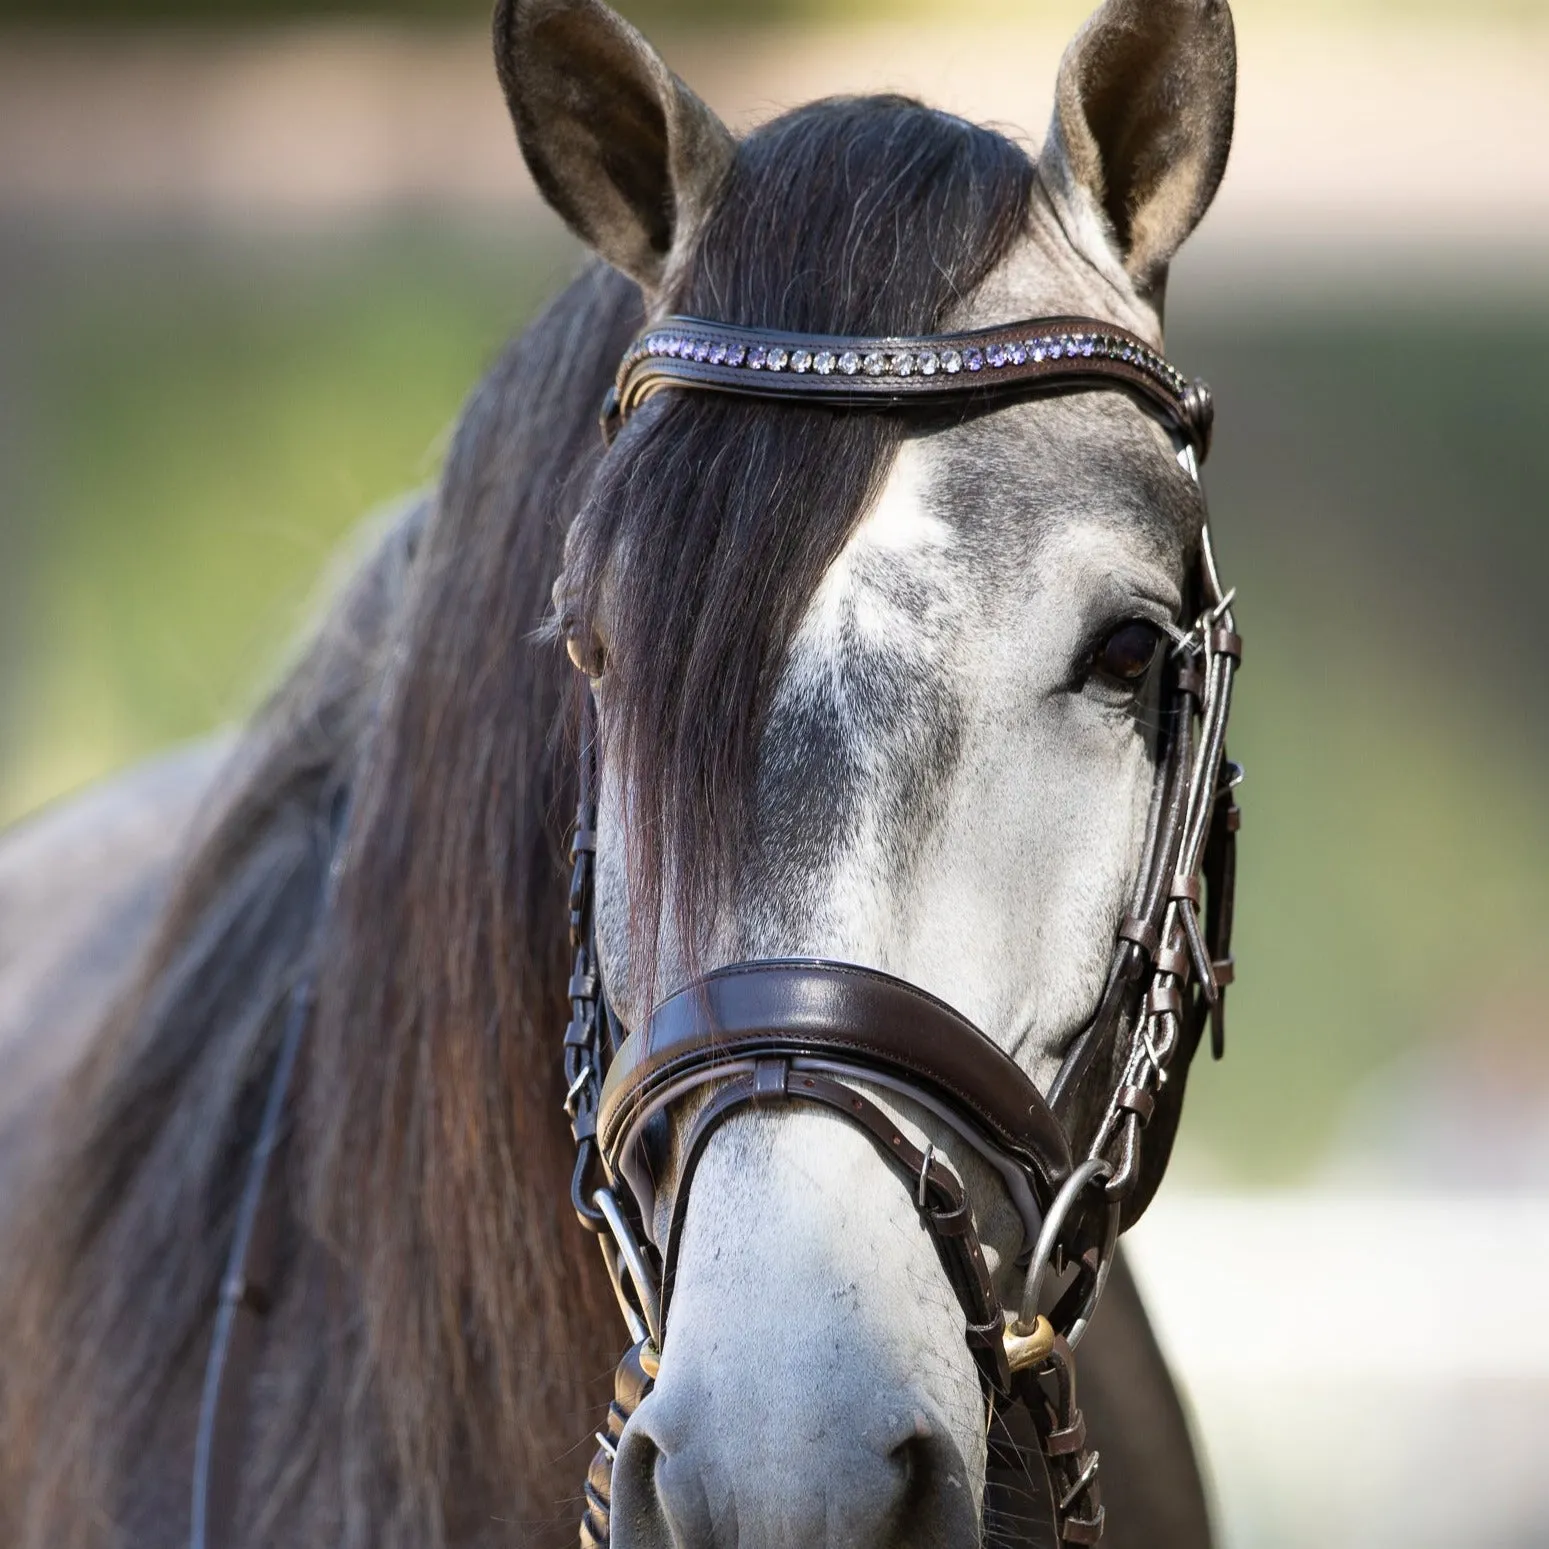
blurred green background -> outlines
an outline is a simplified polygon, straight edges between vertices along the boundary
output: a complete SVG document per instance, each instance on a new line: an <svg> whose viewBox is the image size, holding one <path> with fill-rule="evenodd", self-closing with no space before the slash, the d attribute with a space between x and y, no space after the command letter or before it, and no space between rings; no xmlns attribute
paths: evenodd
<svg viewBox="0 0 1549 1549"><path fill-rule="evenodd" d="M1545 1020L1529 978L1543 963L1549 884L1545 489L1549 483L1549 286L1542 263L1484 277L1444 255L1394 285L1390 261L1288 277L1258 249L1216 250L1202 269L1180 264L1170 304L1171 353L1213 383L1221 410L1209 477L1220 543L1249 643L1232 746L1247 767L1238 960L1228 1062L1194 1076L1184 1167L1221 1180L1291 1180L1321 1165L1340 1130L1345 1101L1409 1051L1477 1048L1536 1071ZM284 658L335 552L364 513L432 477L461 401L508 333L573 269L576 253L551 220L479 211L239 224L11 213L0 217L0 821L243 713ZM321 9L286 0L210 3L5 0L10 19L250 18ZM659 0L623 8L644 19L728 21L727 7ZM425 16L482 11L458 0L338 8Z"/></svg>

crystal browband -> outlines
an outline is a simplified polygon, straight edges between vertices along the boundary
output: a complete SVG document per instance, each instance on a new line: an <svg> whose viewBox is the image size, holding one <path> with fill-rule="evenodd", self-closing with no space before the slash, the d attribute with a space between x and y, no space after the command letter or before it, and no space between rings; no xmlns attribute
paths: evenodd
<svg viewBox="0 0 1549 1549"><path fill-rule="evenodd" d="M1112 324L1081 317L1040 318L971 332L918 338L868 338L807 335L726 325L673 315L648 329L626 351L603 411L603 430L610 440L624 420L655 392L667 387L692 387L744 395L854 406L867 402L886 408L940 395L999 395L1043 388L1090 387L1102 382L1132 390L1155 406L1187 436L1202 461L1209 449L1212 415L1211 396L1204 382L1188 380L1139 337Z"/></svg>

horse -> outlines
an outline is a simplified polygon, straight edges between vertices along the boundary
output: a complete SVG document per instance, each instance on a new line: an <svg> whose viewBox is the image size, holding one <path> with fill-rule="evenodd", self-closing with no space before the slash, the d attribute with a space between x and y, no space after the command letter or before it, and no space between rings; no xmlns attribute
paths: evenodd
<svg viewBox="0 0 1549 1549"><path fill-rule="evenodd" d="M596 258L502 355L466 405L437 486L387 531L266 705L165 802L182 854L125 843L123 891L78 868L72 907L118 954L80 990L79 1055L51 1060L8 1120L29 1130L10 1161L0 1269L0 1526L20 1549L208 1543L446 1546L573 1542L581 1476L602 1414L604 1535L617 1546L1045 1543L1034 1477L989 1519L1000 1314L1029 1273L1028 1209L1049 1221L1116 1168L1052 1166L1028 1180L924 1085L845 1067L835 1087L917 1157L919 1200L848 1118L799 1101L752 1102L695 1127L742 1078L714 1068L688 1099L645 1115L631 1141L651 1198L588 1244L573 1217L614 1192L577 1193L578 1098L602 1072L558 1084L559 1028L655 1028L664 1006L703 1010L728 966L848 967L960 1036L1029 1113L1083 1055L1056 1127L1085 1138L1100 1130L1110 1070L1142 1073L1117 1095L1130 1192L1102 1211L1106 1242L1070 1245L1078 1289L1119 1261L1083 1356L1087 1406L1107 1452L1109 1543L1207 1544L1203 1492L1178 1398L1112 1243L1159 1181L1200 1025L1175 997L1191 968L1217 1003L1228 965L1195 952L1198 881L1172 879L1162 932L1132 914L1185 694L1204 695L1188 651L1233 652L1227 595L1190 627L1206 535L1196 465L1209 429L1159 357L1167 268L1214 198L1231 140L1236 58L1225 0L1106 0L1063 57L1050 135L1036 160L1004 136L896 96L828 100L782 115L738 140L602 0L499 0L495 66L535 185ZM999 400L934 394L853 408L776 384L785 402L722 391L657 327L678 314L805 339L962 339L1018 318L1097 318L1110 328L1055 347L1112 358ZM939 1233L947 1199L997 1323L977 1351ZM66 812L6 883L22 906L70 845ZM670 1338L648 1295L635 1234L672 1246ZM619 1415L613 1332L622 1302L645 1383ZM1151 984L1146 1021L1107 1018L1117 931L1123 984ZM1041 1314L1037 1372L1069 1375L1069 1344ZM1071 1499L1093 1500L1084 1425ZM620 360L663 378L634 402ZM599 1542L593 1478L582 1532ZM1065 1542L1094 1525L1054 1513Z"/></svg>

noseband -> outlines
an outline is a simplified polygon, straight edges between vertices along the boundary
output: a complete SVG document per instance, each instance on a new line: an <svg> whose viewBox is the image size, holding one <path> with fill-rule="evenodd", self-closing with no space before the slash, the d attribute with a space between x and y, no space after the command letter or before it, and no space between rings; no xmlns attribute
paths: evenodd
<svg viewBox="0 0 1549 1549"><path fill-rule="evenodd" d="M710 972L657 1007L643 1027L626 1034L608 1006L596 959L592 913L597 821L596 709L585 694L577 817L572 837L570 1020L564 1035L566 1108L578 1149L571 1196L581 1223L597 1234L634 1345L620 1364L609 1414L585 1486L582 1549L608 1544L613 1458L625 1426L656 1376L691 1181L711 1134L744 1109L804 1103L840 1116L865 1136L908 1189L959 1300L992 1418L985 1510L986 1541L1015 1543L1031 1465L1041 1459L1056 1536L1065 1544L1098 1544L1104 1527L1096 1460L1077 1404L1073 1353L1099 1299L1120 1229L1141 1212L1166 1160L1187 1066L1209 1019L1214 1054L1222 1055L1234 890L1237 769L1224 758L1232 679L1243 648L1204 528L1190 591L1193 627L1175 632L1164 695L1163 740L1135 893L1118 930L1104 990L1090 1022L1070 1047L1047 1099L1013 1060L959 1013L915 986L867 968L819 960L745 961ZM626 352L601 414L607 442L652 394L670 387L886 411L946 397L987 407L1040 392L1121 389L1161 415L1182 444L1178 459L1195 478L1211 441L1212 401L1204 383L1189 383L1140 338L1105 322L1059 317L928 339L793 335L672 316L642 335ZM922 1152L877 1099L900 1096L943 1121L998 1172L1023 1222L1024 1290L1017 1310L1002 1309L961 1181L929 1144ZM649 1125L693 1097L700 1102L684 1139L665 1243L650 1243L656 1188L644 1145ZM1159 1143L1147 1167L1142 1136L1154 1119ZM1072 1134L1079 1110L1097 1114L1089 1135ZM1067 1281L1044 1312L1050 1275Z"/></svg>

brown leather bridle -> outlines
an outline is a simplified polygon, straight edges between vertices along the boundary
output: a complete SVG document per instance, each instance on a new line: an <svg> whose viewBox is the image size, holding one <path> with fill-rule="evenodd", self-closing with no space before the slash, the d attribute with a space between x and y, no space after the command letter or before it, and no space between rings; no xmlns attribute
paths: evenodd
<svg viewBox="0 0 1549 1549"><path fill-rule="evenodd" d="M1232 680L1243 646L1217 572L1208 527L1201 533L1190 599L1192 626L1175 630L1164 692L1163 739L1138 877L1095 1015L1069 1049L1048 1097L979 1029L921 989L871 969L814 959L736 963L702 977L659 1005L643 1028L626 1034L608 1007L596 960L592 918L597 793L595 708L585 693L579 801L572 841L570 1020L564 1037L567 1112L579 1150L571 1195L582 1224L597 1233L634 1345L624 1358L586 1485L582 1549L608 1543L613 1458L624 1427L655 1378L691 1180L711 1134L731 1115L754 1106L816 1104L856 1125L909 1189L960 1302L993 1419L985 1508L986 1536L998 1536L999 1493L1027 1486L1026 1468L1041 1457L1057 1536L1066 1544L1097 1544L1104 1524L1096 1468L1076 1399L1073 1352L1102 1291L1119 1230L1139 1215L1160 1177L1178 1118L1184 1074L1209 1018L1216 1057L1224 1051L1224 990L1230 982L1238 771L1224 756ZM647 331L627 350L601 416L608 442L653 393L672 387L858 408L895 409L945 397L987 407L1035 392L1122 389L1160 413L1182 443L1179 459L1195 478L1211 441L1212 401L1203 383L1189 383L1139 337L1101 320L1056 317L930 339L805 336L671 316ZM921 1151L875 1097L895 1093L943 1120L998 1171L1024 1222L1025 1293L1015 1314L1002 1310L960 1179L931 1146ZM656 1186L641 1147L648 1124L695 1095L700 1101L681 1144L667 1240L658 1251L649 1241ZM1049 1312L1040 1310L1051 1268L1069 1279ZM1148 1158L1141 1137L1153 1124L1157 1142Z"/></svg>
<svg viewBox="0 0 1549 1549"><path fill-rule="evenodd" d="M1062 1543L1096 1545L1104 1526L1096 1467L1077 1402L1073 1352L1099 1299L1119 1230L1142 1211L1166 1163L1188 1066L1208 1018L1219 1058L1230 959L1238 771L1224 757L1232 680L1242 647L1204 528L1187 605L1168 660L1160 756L1138 876L1095 1015L1068 1051L1047 1100L1003 1050L948 1006L906 982L854 965L808 960L743 963L721 968L669 998L631 1035L610 1011L597 965L592 916L597 824L596 722L590 690L585 693L569 907L573 963L564 1044L565 1104L578 1150L571 1196L581 1223L598 1235L633 1346L625 1353L585 1488L582 1549L608 1543L613 1456L624 1427L656 1377L677 1249L694 1170L714 1129L733 1113L762 1104L814 1103L856 1125L909 1189L961 1304L992 1418L984 1513L986 1543L1022 1542L1030 1469L1045 1470L1046 1499ZM886 411L946 398L974 408L1048 391L1123 389L1159 413L1181 440L1180 460L1195 477L1211 442L1212 402L1204 384L1187 382L1138 336L1094 319L1049 318L945 337L867 339L805 336L667 317L629 348L602 413L607 440L654 393L670 386ZM315 978L309 970L292 991L276 1066L243 1189L204 1380L192 1474L190 1549L235 1543L244 1411L260 1328L273 1290L280 1205L269 1181L290 1082L311 1012ZM1002 1311L961 1181L930 1145L922 1153L875 1097L896 1094L944 1121L997 1171L1023 1221L1026 1280L1019 1310ZM647 1243L655 1191L639 1150L646 1125L694 1093L704 1098L686 1135L664 1252ZM1047 1313L1040 1311L1050 1273L1068 1280ZM343 867L330 870L329 901Z"/></svg>

